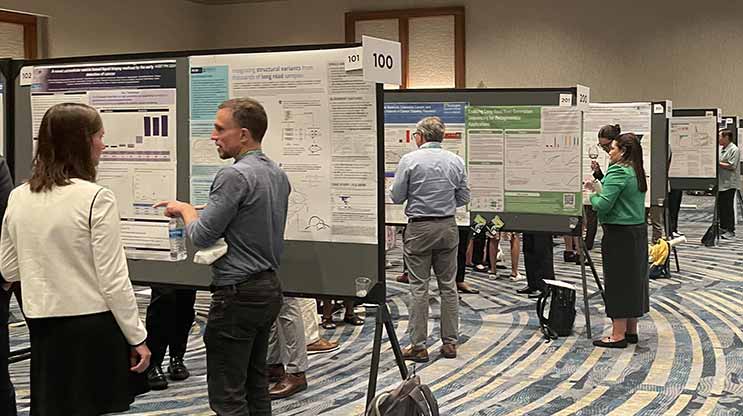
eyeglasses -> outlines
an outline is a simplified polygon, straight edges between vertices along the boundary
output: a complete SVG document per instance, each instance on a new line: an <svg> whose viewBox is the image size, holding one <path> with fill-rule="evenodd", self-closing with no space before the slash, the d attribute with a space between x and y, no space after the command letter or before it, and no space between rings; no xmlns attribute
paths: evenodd
<svg viewBox="0 0 743 416"><path fill-rule="evenodd" d="M422 134L419 131L415 131L412 135L413 138L416 138L416 136L420 138L421 136L422 138Z"/></svg>

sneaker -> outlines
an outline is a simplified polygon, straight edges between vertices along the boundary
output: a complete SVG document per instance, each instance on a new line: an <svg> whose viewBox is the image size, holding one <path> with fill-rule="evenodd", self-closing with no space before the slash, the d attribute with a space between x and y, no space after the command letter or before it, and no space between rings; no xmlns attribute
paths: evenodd
<svg viewBox="0 0 743 416"><path fill-rule="evenodd" d="M677 238L683 236L684 234L680 232L676 231L675 231L671 233L672 238Z"/></svg>
<svg viewBox="0 0 743 416"><path fill-rule="evenodd" d="M535 290L537 291L528 294L528 298L532 299L533 298L538 298L542 293L542 291L540 290Z"/></svg>
<svg viewBox="0 0 743 416"><path fill-rule="evenodd" d="M307 351L308 355L324 353L330 352L339 349L339 345L337 342L333 342L320 338L319 340L306 346Z"/></svg>
<svg viewBox="0 0 743 416"><path fill-rule="evenodd" d="M516 291L516 293L521 294L525 294L530 295L530 294L539 292L539 290L528 286L525 287Z"/></svg>
<svg viewBox="0 0 743 416"><path fill-rule="evenodd" d="M729 240L733 240L736 237L735 232L731 231L726 231L722 233L721 232L720 238Z"/></svg>
<svg viewBox="0 0 743 416"><path fill-rule="evenodd" d="M516 275L510 275L509 278L510 280L515 282L520 281L524 279L523 275L522 275L518 272L517 271Z"/></svg>
<svg viewBox="0 0 743 416"><path fill-rule="evenodd" d="M478 265L475 265L474 269L479 272L483 272L487 271L487 267L486 266L481 264L476 264Z"/></svg>
<svg viewBox="0 0 743 416"><path fill-rule="evenodd" d="M400 283L409 283L409 277L407 272L404 272L396 278L396 281Z"/></svg>

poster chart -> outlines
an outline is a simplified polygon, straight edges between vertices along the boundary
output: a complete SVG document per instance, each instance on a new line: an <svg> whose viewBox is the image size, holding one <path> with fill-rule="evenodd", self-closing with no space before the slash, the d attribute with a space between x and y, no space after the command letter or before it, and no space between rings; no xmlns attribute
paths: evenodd
<svg viewBox="0 0 743 416"><path fill-rule="evenodd" d="M466 111L468 170L472 195L470 206L471 212L504 212L580 216L582 211L580 200L582 191L581 167L582 139L582 112L574 107L504 106L469 106Z"/></svg>
<svg viewBox="0 0 743 416"><path fill-rule="evenodd" d="M163 216L162 209L151 209L154 202L176 199L176 61L169 61L125 62L34 67L31 91L31 107L34 154L40 124L45 112L56 103L75 102L89 105L99 110L105 131L104 142L107 146L101 157L98 169L98 183L115 192L121 220L122 241L128 258L171 261L168 234L168 219Z"/></svg>
<svg viewBox="0 0 743 416"><path fill-rule="evenodd" d="M643 151L643 164L645 171L648 188L651 184L651 145L652 141L651 132L652 102L637 102L635 103L591 103L584 113L583 135L583 145L584 149L582 154L583 174L583 180L592 178L593 172L591 168L591 157L595 156L598 163L604 173L607 171L609 163L608 153L598 146L598 133L602 126L619 124L622 133L633 133L640 138ZM650 206L651 191L647 190L645 203L646 207ZM583 205L591 205L586 193L583 197Z"/></svg>
<svg viewBox="0 0 743 416"><path fill-rule="evenodd" d="M376 84L364 82L361 71L345 72L344 63L350 49L323 50L202 56L190 57L190 89L191 93L190 142L191 202L197 204L206 203L214 174L232 160L220 160L210 136L218 105L226 99L238 97L250 97L260 101L268 114L268 129L262 141L263 151L287 173L292 187L289 202L285 239L290 240L374 244L378 243Z"/></svg>
<svg viewBox="0 0 743 416"><path fill-rule="evenodd" d="M445 132L442 147L466 159L465 116L465 108L467 104L462 102L445 103L441 102L411 103L403 103L393 102L384 104L385 130L385 223L390 224L406 224L408 220L404 212L405 204L393 204L390 198L390 190L399 161L406 154L418 148L413 137L417 122L425 117L438 116L445 123ZM466 207L458 207L456 213L457 225L466 226L470 225L469 214Z"/></svg>
<svg viewBox="0 0 743 416"><path fill-rule="evenodd" d="M717 129L717 118L712 115L704 117L671 117L670 122L670 132L669 137L672 159L668 177L677 178L715 178L717 174L717 154L718 150Z"/></svg>

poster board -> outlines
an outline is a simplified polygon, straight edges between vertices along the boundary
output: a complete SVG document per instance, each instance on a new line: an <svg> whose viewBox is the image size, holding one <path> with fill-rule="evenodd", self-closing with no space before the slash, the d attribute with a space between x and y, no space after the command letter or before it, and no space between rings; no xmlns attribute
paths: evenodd
<svg viewBox="0 0 743 416"><path fill-rule="evenodd" d="M360 82L361 72L346 72L343 67L344 53L358 45L310 45L295 47L238 49L207 51L191 51L17 62L17 66L28 65L41 66L127 63L131 61L172 60L175 64L176 113L175 126L168 126L169 132L176 131L176 197L186 202L200 193L192 191L190 176L194 173L191 162L192 137L204 139L207 110L203 101L199 101L202 117L196 120L202 125L192 126L188 116L192 110L191 101L192 67L207 67L206 58L219 66L224 66L220 59L239 56L248 60L239 74L227 72L228 93L245 93L237 87L238 81L246 81L245 72L252 62L265 69L300 66L318 77L302 77L272 78L273 85L290 85L283 98L299 109L298 97L315 94L325 96L320 107L339 106L320 117L327 150L333 151L338 163L319 167L324 170L322 187L312 190L314 199L321 192L324 203L320 208L330 216L323 222L327 228L317 227L301 236L288 233L279 274L286 294L299 296L352 297L357 295L355 281L356 277L368 277L374 286L366 300L384 302L384 253L383 192L377 184L383 181L382 134L382 90L380 85ZM207 288L211 281L211 273L208 267L192 263L194 249L188 246L189 255L186 261L167 262L148 259L128 259L131 279L139 283ZM15 159L19 162L15 170L18 177L28 179L30 172L32 152L31 88L19 86L16 78L17 99L14 108L14 123L17 128ZM264 149L268 156L290 169L293 162L283 151L292 146L282 146L287 143L286 108L268 108L270 126L264 140ZM268 101L276 91L265 88L252 94L269 107L281 100ZM292 127L306 129L316 127L317 114L308 116ZM364 237L357 235L355 240L342 232L354 232L359 220L365 224ZM216 106L227 97L214 95L210 100L212 118L216 112ZM345 186L363 182L368 186L355 194ZM299 89L297 82L287 84L287 78L307 80L311 84ZM339 172L357 180L337 182ZM364 204L359 209L347 208L355 199ZM288 172L292 185L299 180L296 172ZM366 89L363 98L356 95L362 83ZM341 118L342 113L349 113L349 107L355 112L353 117ZM201 85L200 94L214 94ZM361 112L367 119L358 123ZM200 160L209 160L203 152ZM195 175L203 183L204 175ZM326 99L332 95L335 100Z"/></svg>
<svg viewBox="0 0 743 416"><path fill-rule="evenodd" d="M468 175L472 192L472 200L470 204L471 218L480 216L488 220L498 217L503 223L502 230L562 233L574 233L582 215L580 154L582 136L580 131L582 124L581 112L570 106L576 102L576 88L549 88L545 89L438 89L385 91L385 103L423 103L468 102L466 118ZM546 139L535 132L541 129L542 107L555 114L561 114L574 120L569 142L576 148L564 156L576 158L571 178L574 182L569 191L559 193L572 195L572 207L556 215L550 207L562 202L543 192L533 192L534 183L510 183L502 189L503 202L502 207L487 197L492 191L489 187L497 176L497 169L509 169L512 178L522 177L524 165L520 155L531 157L540 152L529 151L527 147L518 148L518 137L532 143ZM527 112L522 120L504 129L488 124L490 120L499 119L499 113L511 112L505 119L509 119L523 110ZM516 134L508 137L516 140L511 147L493 145L493 140L505 143L510 139L505 136L505 130L513 130ZM566 135L562 122L549 123L549 130L556 134ZM541 166L531 166L535 174L545 173ZM499 159L500 163L489 163L491 157ZM561 98L567 102L567 107L560 107ZM534 129L537 120L541 128ZM500 178L504 181L505 176L501 173ZM508 154L511 158L510 163L506 158ZM494 129L500 131L493 136ZM543 203L535 204L536 199ZM558 116L552 120L561 120Z"/></svg>
<svg viewBox="0 0 743 416"><path fill-rule="evenodd" d="M699 109L673 109L673 116L669 122L669 143L671 155L671 163L669 171L669 181L671 189L686 190L713 190L717 185L717 175L719 154L717 137L719 110L715 108L703 108Z"/></svg>
<svg viewBox="0 0 743 416"><path fill-rule="evenodd" d="M35 153L37 137L42 118L48 109L59 103L79 103L92 106L99 112L105 129L104 141L107 146L99 161L97 182L114 191L121 220L121 235L127 257L131 259L147 259L163 261L174 261L171 257L167 218L163 217L161 210L150 207L158 201L175 199L177 158L175 129L178 116L176 109L176 61L172 59L159 60L143 60L31 66L33 75L30 91L30 110L32 139L30 152Z"/></svg>
<svg viewBox="0 0 743 416"><path fill-rule="evenodd" d="M402 156L417 149L415 141L412 136L415 131L416 123L425 117L434 116L441 118L445 126L445 131L442 147L466 160L466 146L465 115L466 102L426 102L422 103L412 102L407 103L393 102L385 102L384 106L385 128L385 223L389 225L407 225L408 219L404 212L406 204L395 204L390 200L389 191L394 179L398 163ZM459 226L470 226L469 213L466 206L457 208L455 215L456 221Z"/></svg>
<svg viewBox="0 0 743 416"><path fill-rule="evenodd" d="M591 161L591 156L595 156L603 171L606 172L609 162L607 153L598 146L598 132L602 126L619 124L621 129L622 133L633 133L640 137L643 150L643 159L648 187L645 203L646 207L664 205L667 185L668 118L671 101L659 101L655 102L605 103L591 103L588 110L584 114L584 129L583 178L592 178ZM584 204L588 203L584 194Z"/></svg>

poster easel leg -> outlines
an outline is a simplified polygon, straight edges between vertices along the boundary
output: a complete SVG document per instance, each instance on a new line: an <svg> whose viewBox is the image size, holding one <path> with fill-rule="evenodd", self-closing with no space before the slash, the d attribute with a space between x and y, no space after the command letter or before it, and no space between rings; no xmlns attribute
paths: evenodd
<svg viewBox="0 0 743 416"><path fill-rule="evenodd" d="M584 304L584 313L586 322L587 336L590 340L592 337L589 303L590 299L600 295L604 301L604 291L603 286L599 278L594 264L583 239L579 239L580 250L579 251L579 257L581 265L581 273ZM588 294L587 285L586 260L590 268L597 286L598 290L589 296Z"/></svg>
<svg viewBox="0 0 743 416"><path fill-rule="evenodd" d="M718 196L719 198L719 193L717 189L715 189L715 196L713 218L713 231L715 246L719 246L720 241L719 214L718 216L719 203Z"/></svg>
<svg viewBox="0 0 743 416"><path fill-rule="evenodd" d="M579 239L579 244L581 248L579 251L579 258L581 269L582 288L584 304L584 309L585 325L588 339L592 339L592 334L590 317L589 302L586 277L585 256L586 249L585 244L582 238Z"/></svg>
<svg viewBox="0 0 743 416"><path fill-rule="evenodd" d="M375 322L375 332L373 342L372 359L367 394L366 407L367 409L376 394L376 388L381 351L382 329L386 330L402 379L406 379L408 375L408 370L403 358L401 349L392 322L390 313L386 304L380 304L377 308L377 312Z"/></svg>

